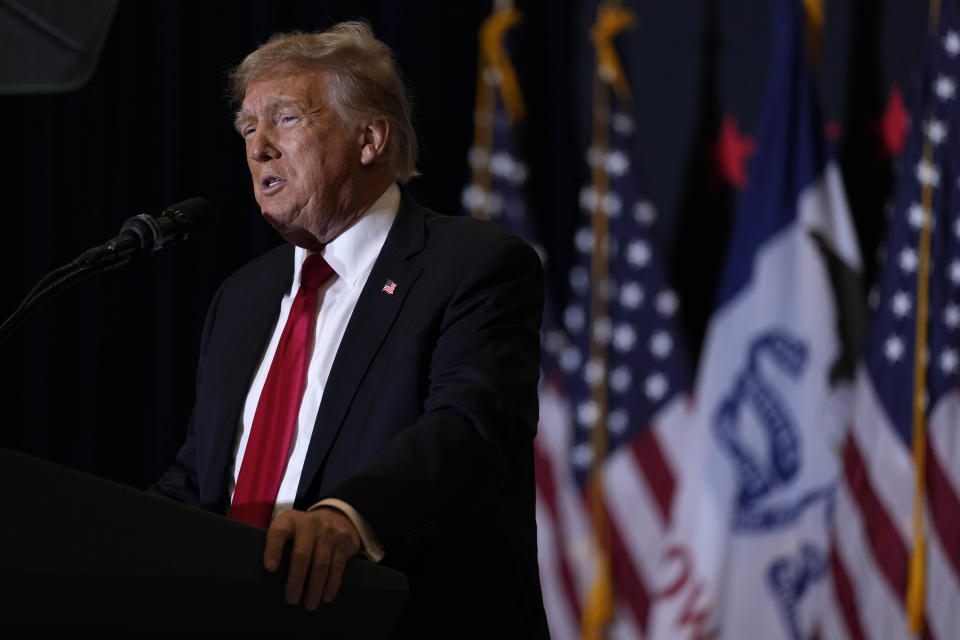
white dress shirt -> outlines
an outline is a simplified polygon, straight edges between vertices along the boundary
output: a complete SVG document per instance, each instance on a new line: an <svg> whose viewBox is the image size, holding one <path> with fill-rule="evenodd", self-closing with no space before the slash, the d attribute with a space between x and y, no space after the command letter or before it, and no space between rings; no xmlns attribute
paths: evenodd
<svg viewBox="0 0 960 640"><path fill-rule="evenodd" d="M400 200L400 189L392 183L356 223L325 246L321 253L335 274L318 289L317 310L313 344L307 374L307 381L283 476L272 516L292 507L326 383L347 325L396 215ZM237 434L233 468L229 475L229 489L231 500L261 393L281 335L298 289L301 266L309 252L297 246L294 253L294 272L290 289L281 300L277 323L248 392ZM353 508L339 500L327 499L310 508L328 506L338 509L351 520L360 533L366 555L377 562L384 554L371 527Z"/></svg>

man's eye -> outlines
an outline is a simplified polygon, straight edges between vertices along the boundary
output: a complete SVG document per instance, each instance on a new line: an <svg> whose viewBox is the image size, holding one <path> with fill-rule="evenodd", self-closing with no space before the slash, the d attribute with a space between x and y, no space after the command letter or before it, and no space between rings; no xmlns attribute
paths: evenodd
<svg viewBox="0 0 960 640"><path fill-rule="evenodd" d="M280 117L280 122L283 124L291 124L295 122L298 118L294 115L284 115Z"/></svg>
<svg viewBox="0 0 960 640"><path fill-rule="evenodd" d="M242 130L242 134L244 138L248 138L249 137L255 132L256 128L251 126L252 127L247 127Z"/></svg>

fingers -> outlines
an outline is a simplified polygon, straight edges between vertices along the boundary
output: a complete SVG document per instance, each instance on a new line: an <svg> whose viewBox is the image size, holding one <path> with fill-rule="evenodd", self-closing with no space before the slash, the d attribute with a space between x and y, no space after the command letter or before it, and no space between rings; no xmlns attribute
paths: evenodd
<svg viewBox="0 0 960 640"><path fill-rule="evenodd" d="M304 599L304 606L309 610L316 609L321 601L330 602L336 597L340 587L347 560L350 554L346 553L342 545L332 546L318 543L316 546L306 593Z"/></svg>
<svg viewBox="0 0 960 640"><path fill-rule="evenodd" d="M277 516L271 523L267 531L266 542L264 552L264 567L268 572L273 573L279 568L281 562L284 545L289 538L294 535L294 523L292 518L287 514L290 512L284 512Z"/></svg>
<svg viewBox="0 0 960 640"><path fill-rule="evenodd" d="M305 608L309 610L317 609L321 601L331 602L339 591L347 559L358 552L360 548L359 536L348 519L340 513L326 508L307 513L290 510L281 514L271 523L268 531L263 563L267 570L273 572L279 567L285 542L292 538L289 569L285 590L285 601L292 605L299 604L302 595Z"/></svg>
<svg viewBox="0 0 960 640"><path fill-rule="evenodd" d="M342 554L335 554L333 559L330 565L330 569L323 594L323 600L330 603L336 596L340 588L341 580L346 564L347 556Z"/></svg>
<svg viewBox="0 0 960 640"><path fill-rule="evenodd" d="M305 609L312 610L318 607L324 592L325 586L330 577L332 549L318 541L315 552L310 574L310 578L304 600Z"/></svg>

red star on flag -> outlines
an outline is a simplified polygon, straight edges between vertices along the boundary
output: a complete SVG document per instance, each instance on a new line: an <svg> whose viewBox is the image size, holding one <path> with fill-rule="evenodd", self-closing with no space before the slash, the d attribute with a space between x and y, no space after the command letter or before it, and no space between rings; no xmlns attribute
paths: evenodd
<svg viewBox="0 0 960 640"><path fill-rule="evenodd" d="M711 151L718 173L727 181L738 189L743 190L747 185L747 179L746 162L755 150L756 145L752 136L743 135L739 132L736 120L729 114L724 117L717 142Z"/></svg>
<svg viewBox="0 0 960 640"><path fill-rule="evenodd" d="M909 126L909 117L904 105L902 93L898 86L893 85L890 90L887 106L884 113L877 124L882 146L885 152L892 156L898 155L904 147Z"/></svg>

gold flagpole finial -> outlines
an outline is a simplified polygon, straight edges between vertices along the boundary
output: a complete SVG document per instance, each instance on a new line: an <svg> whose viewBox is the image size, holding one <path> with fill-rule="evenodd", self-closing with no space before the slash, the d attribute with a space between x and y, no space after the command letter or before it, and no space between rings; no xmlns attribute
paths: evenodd
<svg viewBox="0 0 960 640"><path fill-rule="evenodd" d="M598 8L597 21L590 31L590 37L594 42L596 51L598 68L601 78L613 86L621 100L625 102L630 101L630 92L625 73L613 44L613 38L621 32L633 26L636 21L634 14L629 10L617 4L604 2Z"/></svg>
<svg viewBox="0 0 960 640"><path fill-rule="evenodd" d="M503 43L504 34L522 20L522 15L511 3L504 3L509 6L499 7L481 24L479 35L482 60L488 64L496 75L497 83L507 111L514 122L521 122L526 115L522 96L516 74Z"/></svg>

